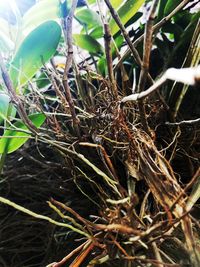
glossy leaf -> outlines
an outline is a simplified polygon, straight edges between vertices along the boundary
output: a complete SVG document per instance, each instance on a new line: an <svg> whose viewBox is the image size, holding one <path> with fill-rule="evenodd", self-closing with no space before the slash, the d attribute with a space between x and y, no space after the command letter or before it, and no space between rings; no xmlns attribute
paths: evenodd
<svg viewBox="0 0 200 267"><path fill-rule="evenodd" d="M11 153L15 151L19 148L28 140L31 135L30 135L27 133L22 132L18 131L13 128L13 130L7 130L5 131L3 136L0 140L0 154L5 153ZM29 116L29 118L36 127L39 128L44 122L46 117L45 116L45 115L39 113L37 114L33 114ZM28 129L26 125L20 120L15 123L14 124L15 127L22 130L26 130Z"/></svg>
<svg viewBox="0 0 200 267"><path fill-rule="evenodd" d="M10 76L13 82L14 87L16 88L23 85L34 76L35 73L42 67L44 63L48 61L54 54L58 45L61 35L61 29L59 25L54 21L49 21L42 24L29 34L24 40L21 44L12 61L10 65Z"/></svg>
<svg viewBox="0 0 200 267"><path fill-rule="evenodd" d="M83 34L74 34L73 37L76 44L78 46L83 49L87 50L89 53L96 54L102 54L103 52L103 48L100 43L95 40L94 38L89 35Z"/></svg>
<svg viewBox="0 0 200 267"><path fill-rule="evenodd" d="M121 20L121 21L124 25L137 13L139 9L145 1L146 0L128 0L120 7L118 11L117 11ZM115 19L111 19L110 24L111 32L114 36L119 30L119 28L118 26L114 20Z"/></svg>

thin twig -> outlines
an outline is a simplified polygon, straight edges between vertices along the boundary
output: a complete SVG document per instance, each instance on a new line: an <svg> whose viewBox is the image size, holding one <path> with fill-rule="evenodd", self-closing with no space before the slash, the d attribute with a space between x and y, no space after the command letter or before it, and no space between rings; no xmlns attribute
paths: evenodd
<svg viewBox="0 0 200 267"><path fill-rule="evenodd" d="M71 263L69 267L78 267L82 265L84 260L93 249L94 247L94 243L88 243L86 247L81 254L77 256L75 260Z"/></svg>
<svg viewBox="0 0 200 267"><path fill-rule="evenodd" d="M67 260L68 260L78 252L87 244L88 244L88 242L90 243L91 241L88 241L88 240L82 244L81 245L77 247L66 256L61 260L62 261L52 263L47 266L48 267L59 267L64 265L65 263L66 265Z"/></svg>
<svg viewBox="0 0 200 267"><path fill-rule="evenodd" d="M64 204L60 202L55 200L52 198L51 198L50 202L65 210L66 211L67 211L73 215L80 221L85 225L90 224L92 223L90 222L89 221L85 219L72 209Z"/></svg>
<svg viewBox="0 0 200 267"><path fill-rule="evenodd" d="M157 246L156 242L152 242L151 247L152 245L152 249L156 259L158 262L159 263L155 263L155 266L158 267L164 267L165 266L162 262L162 258L160 254L160 252Z"/></svg>

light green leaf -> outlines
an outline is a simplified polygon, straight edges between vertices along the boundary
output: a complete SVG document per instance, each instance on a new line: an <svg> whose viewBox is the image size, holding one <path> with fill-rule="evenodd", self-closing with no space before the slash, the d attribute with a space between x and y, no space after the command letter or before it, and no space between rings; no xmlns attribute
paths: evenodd
<svg viewBox="0 0 200 267"><path fill-rule="evenodd" d="M60 17L60 12L59 1L57 0L42 0L44 1L40 1L37 3L24 14L23 21L23 31L25 34L25 35L29 33L38 26L43 23L50 20L55 20Z"/></svg>
<svg viewBox="0 0 200 267"><path fill-rule="evenodd" d="M0 19L0 50L4 52L8 52L8 51L13 49L14 48L14 44L12 40L11 39L12 37L11 32L13 32L14 31L13 26L9 25L9 23L5 20L1 18Z"/></svg>
<svg viewBox="0 0 200 267"><path fill-rule="evenodd" d="M103 48L100 43L95 40L94 38L89 35L83 34L74 34L73 37L76 44L78 46L83 49L87 50L89 53L98 54L102 54L103 52Z"/></svg>
<svg viewBox="0 0 200 267"><path fill-rule="evenodd" d="M0 30L0 51L7 52L12 50L13 48L14 50L14 45L12 41L2 32Z"/></svg>
<svg viewBox="0 0 200 267"><path fill-rule="evenodd" d="M10 97L2 91L0 93L0 124L2 124L4 120L5 121L10 120L16 116L16 109L12 103L10 103Z"/></svg>
<svg viewBox="0 0 200 267"><path fill-rule="evenodd" d="M96 0L88 0L88 2L87 0L88 4L92 4L96 3Z"/></svg>
<svg viewBox="0 0 200 267"><path fill-rule="evenodd" d="M118 9L120 5L121 5L124 0L111 0L110 2L113 7L113 8Z"/></svg>
<svg viewBox="0 0 200 267"><path fill-rule="evenodd" d="M7 114L9 106L9 102L10 100L9 96L5 94L2 92L0 92L0 124L2 123L5 118L7 118Z"/></svg>
<svg viewBox="0 0 200 267"><path fill-rule="evenodd" d="M102 38L103 36L103 27L101 26L99 27L97 27L92 30L89 35L92 37L96 39Z"/></svg>
<svg viewBox="0 0 200 267"><path fill-rule="evenodd" d="M27 133L18 131L13 128L13 130L6 130L0 140L0 154L7 153L11 153L15 151L19 148L29 139L31 135ZM44 123L46 116L40 113L36 113L38 114L33 114L29 116L29 118L36 127L38 128ZM15 123L14 124L15 127L22 130L28 130L27 126L20 120Z"/></svg>
<svg viewBox="0 0 200 267"><path fill-rule="evenodd" d="M137 12L142 5L145 1L146 0L128 0L119 8L118 13L122 23L125 25ZM114 35L119 31L119 27L118 26L114 20L113 17L110 22L110 26L112 35Z"/></svg>
<svg viewBox="0 0 200 267"><path fill-rule="evenodd" d="M23 85L34 76L35 73L42 67L44 63L48 61L54 54L58 45L61 35L61 29L58 23L54 21L49 21L44 23L39 26L28 35L21 44L12 61L10 67L9 73L13 83L15 89Z"/></svg>
<svg viewBox="0 0 200 267"><path fill-rule="evenodd" d="M106 58L107 57L103 56L98 60L98 65L97 65L99 73L101 73L102 76L105 76L107 72L107 69Z"/></svg>
<svg viewBox="0 0 200 267"><path fill-rule="evenodd" d="M96 12L92 10L87 8L88 9L83 8L85 9L81 9L76 12L76 17L80 23L81 22L83 24L87 25L87 28L90 29L100 26L102 26L102 24L99 16Z"/></svg>

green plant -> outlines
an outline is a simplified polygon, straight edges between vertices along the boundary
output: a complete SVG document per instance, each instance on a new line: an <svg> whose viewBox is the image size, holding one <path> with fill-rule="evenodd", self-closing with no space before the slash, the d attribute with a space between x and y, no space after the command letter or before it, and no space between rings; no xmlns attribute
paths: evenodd
<svg viewBox="0 0 200 267"><path fill-rule="evenodd" d="M182 259L167 248L168 242L180 253L185 254L185 263L195 267L199 267L197 222L189 215L199 197L199 169L197 165L199 136L196 127L200 120L185 110L190 93L197 97L194 86L199 87L199 62L200 58L199 41L199 10L191 12L191 7L186 5L191 1L154 0L150 1L131 0L125 1L87 1L88 5L77 7L77 1L42 0L38 2L23 15L14 6L16 17L16 25L11 26L4 20L0 21L0 44L3 48L0 63L2 78L0 97L0 122L4 131L0 141L0 170L6 170L6 155L13 152L17 153L25 142L49 147L55 151L61 160L61 166L66 172L62 178L71 177L81 196L88 199L98 212L94 220L78 213L68 205L51 198L48 203L58 219L54 220L1 197L0 201L36 218L71 229L86 239L61 261L50 265L55 267L67 264L71 260L70 266L83 266L89 260L88 266L115 264L119 266L180 266ZM186 182L180 166L175 164L180 159L190 164L186 174L192 179ZM194 126L196 135L187 132L188 125ZM11 35L7 35L4 27L11 27ZM65 222L59 223L59 218ZM193 191L189 189L194 185Z"/></svg>

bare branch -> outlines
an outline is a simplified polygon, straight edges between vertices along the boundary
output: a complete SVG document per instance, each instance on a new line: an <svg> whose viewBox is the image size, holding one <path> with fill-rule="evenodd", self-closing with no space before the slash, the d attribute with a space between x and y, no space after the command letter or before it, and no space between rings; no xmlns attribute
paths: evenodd
<svg viewBox="0 0 200 267"><path fill-rule="evenodd" d="M157 6L159 1L158 0L154 0L151 7L148 17L145 29L144 40L143 55L143 59L141 67L142 68L141 70L138 87L138 92L140 92L144 91L146 83L146 81L149 69L149 62L152 45L153 27L154 20L156 15Z"/></svg>
<svg viewBox="0 0 200 267"><path fill-rule="evenodd" d="M106 18L104 17L103 12L101 6L101 4L99 0L97 0L97 2L103 26L104 30L104 42L106 58L107 65L108 71L108 75L111 85L112 94L116 100L118 97L118 93L115 79L113 69L113 61L112 56L111 45L112 37L109 25Z"/></svg>
<svg viewBox="0 0 200 267"><path fill-rule="evenodd" d="M109 79L111 84L112 93L113 93L115 99L119 98L118 97L118 93L116 83L114 76L113 69L113 65L111 49L111 38L112 40L110 29L108 24L106 22L104 25L104 38L105 50L107 62L108 72Z"/></svg>
<svg viewBox="0 0 200 267"><path fill-rule="evenodd" d="M135 48L126 30L124 26L121 22L120 18L118 14L112 6L109 0L105 0L105 2L110 11L111 14L113 18L119 27L130 49L136 62L139 66L141 66L141 62L142 63L138 52Z"/></svg>
<svg viewBox="0 0 200 267"><path fill-rule="evenodd" d="M71 114L74 128L76 133L80 140L79 121L78 117L77 119L74 103L71 94L68 78L68 74L70 69L72 65L73 55L73 48L72 29L72 25L74 13L77 5L78 0L73 0L72 3L70 11L67 17L63 17L62 21L62 25L65 38L66 38L67 48L67 56L64 73L63 76L63 84L65 91L66 98L69 105L69 107ZM66 0L62 3L66 5Z"/></svg>
<svg viewBox="0 0 200 267"><path fill-rule="evenodd" d="M148 76L149 66L149 62L152 45L153 27L154 20L156 15L157 6L159 1L158 0L154 0L151 7L148 17L145 29L144 45L143 52L143 60L141 64L141 69L138 87L137 90L139 92L143 92L145 89L146 81ZM139 111L142 124L145 130L150 135L150 131L146 117L145 107L142 99L141 98L138 102Z"/></svg>

